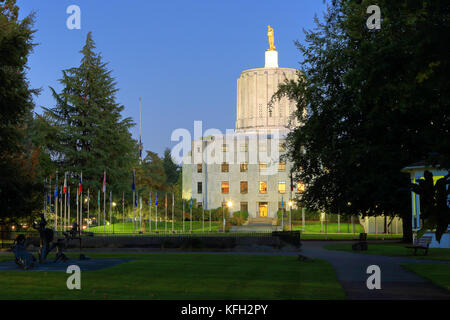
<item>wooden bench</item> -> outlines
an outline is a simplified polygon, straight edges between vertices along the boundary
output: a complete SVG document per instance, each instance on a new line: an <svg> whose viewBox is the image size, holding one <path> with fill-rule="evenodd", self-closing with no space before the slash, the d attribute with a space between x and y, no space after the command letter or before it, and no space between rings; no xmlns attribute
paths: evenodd
<svg viewBox="0 0 450 320"><path fill-rule="evenodd" d="M360 233L359 239L357 243L355 243L352 245L352 249L356 251L367 251L368 247L367 240L367 233Z"/></svg>
<svg viewBox="0 0 450 320"><path fill-rule="evenodd" d="M409 248L414 249L414 255L416 255L418 249L422 249L425 250L424 256L425 255L427 255L428 249L430 244L432 240L432 236L422 236L421 238L417 239L414 242L412 246L406 246L406 248Z"/></svg>

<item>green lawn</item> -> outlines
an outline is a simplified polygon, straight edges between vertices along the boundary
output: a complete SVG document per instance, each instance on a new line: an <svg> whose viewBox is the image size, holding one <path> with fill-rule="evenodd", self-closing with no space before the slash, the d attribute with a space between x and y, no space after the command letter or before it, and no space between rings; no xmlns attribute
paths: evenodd
<svg viewBox="0 0 450 320"><path fill-rule="evenodd" d="M450 261L450 249L429 248L427 256L423 256L423 251L419 249L417 257L413 255L413 250L411 249L405 248L406 244L395 243L385 244L375 244L369 243L367 251L353 251L350 243L343 244L328 244L323 247L329 250L347 251L357 253L370 254L390 256L409 257L417 259L444 260Z"/></svg>
<svg viewBox="0 0 450 320"><path fill-rule="evenodd" d="M409 270L426 279L427 279L435 284L444 288L450 291L450 265L426 264L404 264L402 266Z"/></svg>
<svg viewBox="0 0 450 320"><path fill-rule="evenodd" d="M0 299L345 299L345 294L337 279L331 266L325 261L318 259L306 262L299 262L296 257L255 255L188 254L106 253L89 253L90 258L126 258L135 260L102 270L82 272L82 290L69 290L65 287L68 275L63 272L0 271ZM11 254L0 254L0 260L13 259Z"/></svg>
<svg viewBox="0 0 450 320"><path fill-rule="evenodd" d="M113 231L116 233L133 233L133 222L125 222L124 224L120 222L115 224L107 225L105 227L101 226L95 227L90 227L87 231L102 233L106 230L106 233L112 233ZM203 230L202 221L192 221L192 230L195 232L200 232ZM211 231L217 231L222 226L221 222L213 221L211 223ZM174 224L174 231L183 231L183 222L176 221ZM164 222L158 222L158 232L164 232L166 227L166 223ZM185 230L187 233L190 229L190 221L185 221ZM209 231L209 221L205 221L204 226L205 233ZM169 233L172 229L172 223L168 221L167 224L167 230ZM135 225L135 233L139 232L139 221ZM147 233L149 232L148 221L145 221L145 229ZM155 224L156 223L152 222L152 232L156 231L155 230Z"/></svg>
<svg viewBox="0 0 450 320"><path fill-rule="evenodd" d="M321 221L305 221L305 233L321 233ZM327 231L327 233L338 233L338 223L326 223L328 224L323 223L323 232ZM352 228L351 224L341 223L340 226L340 233L345 233L352 234ZM353 232L357 234L364 232L364 228L359 224L354 224L354 228ZM293 229L302 231L302 226L301 221L293 221ZM288 220L284 222L288 225Z"/></svg>
<svg viewBox="0 0 450 320"><path fill-rule="evenodd" d="M301 239L304 240L356 240L359 238L359 234L345 233L311 233L305 232L307 233L301 233ZM397 234L368 234L368 239L401 239L403 235Z"/></svg>

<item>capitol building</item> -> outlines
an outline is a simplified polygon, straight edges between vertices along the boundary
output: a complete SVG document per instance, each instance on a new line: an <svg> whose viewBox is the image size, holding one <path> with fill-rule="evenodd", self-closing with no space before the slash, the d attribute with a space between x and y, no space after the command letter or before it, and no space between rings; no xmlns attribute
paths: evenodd
<svg viewBox="0 0 450 320"><path fill-rule="evenodd" d="M273 42L273 30L268 26L269 48L265 53L265 64L263 68L255 68L242 71L237 81L237 93L235 130L224 133L208 135L192 141L191 152L183 160L182 169L183 199L195 199L197 205L209 210L227 205L231 213L238 211L247 211L251 219L275 219L278 211L281 207L288 208L291 199L295 198L297 194L304 191L304 185L300 183L292 184L291 179L291 164L284 159L285 149L284 144L288 131L299 124L293 114L296 110L296 103L286 98L271 101L273 94L278 90L278 86L287 80L297 80L299 70L291 68L283 68L278 66L278 55Z"/></svg>

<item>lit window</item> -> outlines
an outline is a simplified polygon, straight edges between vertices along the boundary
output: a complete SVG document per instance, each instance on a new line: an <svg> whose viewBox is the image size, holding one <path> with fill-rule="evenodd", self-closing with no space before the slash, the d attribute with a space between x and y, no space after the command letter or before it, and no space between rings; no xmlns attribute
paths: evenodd
<svg viewBox="0 0 450 320"><path fill-rule="evenodd" d="M197 171L198 173L202 173L202 164L197 164Z"/></svg>
<svg viewBox="0 0 450 320"><path fill-rule="evenodd" d="M278 184L278 189L279 193L284 194L286 191L286 185L285 181L279 181Z"/></svg>
<svg viewBox="0 0 450 320"><path fill-rule="evenodd" d="M223 164L222 162L221 168L221 172L229 172L229 164L225 162Z"/></svg>
<svg viewBox="0 0 450 320"><path fill-rule="evenodd" d="M247 152L248 150L248 144L246 143L242 144L240 146L240 151L243 152Z"/></svg>
<svg viewBox="0 0 450 320"><path fill-rule="evenodd" d="M260 181L259 184L259 193L267 193L267 182L265 181Z"/></svg>
<svg viewBox="0 0 450 320"><path fill-rule="evenodd" d="M248 182L246 181L241 181L240 184L240 193L245 194L247 194L248 190Z"/></svg>
<svg viewBox="0 0 450 320"><path fill-rule="evenodd" d="M305 187L304 183L300 182L297 182L297 193L303 193L305 191Z"/></svg>
<svg viewBox="0 0 450 320"><path fill-rule="evenodd" d="M280 161L278 164L278 171L283 172L286 170L286 162L284 161Z"/></svg>
<svg viewBox="0 0 450 320"><path fill-rule="evenodd" d="M202 193L202 182L197 182L197 193L200 194Z"/></svg>
<svg viewBox="0 0 450 320"><path fill-rule="evenodd" d="M261 171L267 169L267 163L261 162L259 164L259 170Z"/></svg>
<svg viewBox="0 0 450 320"><path fill-rule="evenodd" d="M247 162L242 162L244 163L240 163L240 172L247 172L248 168L248 166Z"/></svg>
<svg viewBox="0 0 450 320"><path fill-rule="evenodd" d="M229 182L227 181L222 181L221 186L221 190L223 194L228 194L229 192Z"/></svg>

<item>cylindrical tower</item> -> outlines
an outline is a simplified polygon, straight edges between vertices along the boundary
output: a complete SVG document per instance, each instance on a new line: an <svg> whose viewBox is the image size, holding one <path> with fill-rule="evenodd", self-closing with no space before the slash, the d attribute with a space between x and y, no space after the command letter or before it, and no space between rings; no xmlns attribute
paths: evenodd
<svg viewBox="0 0 450 320"><path fill-rule="evenodd" d="M271 51L266 51L264 68L259 68L244 70L237 81L237 108L236 131L255 129L286 128L292 119L292 114L295 110L295 102L291 101L286 98L276 101L269 107L269 103L274 93L278 90L278 86L287 79L290 80L296 79L298 70L291 68L278 68L278 52L273 50ZM293 124L297 124L295 118Z"/></svg>

